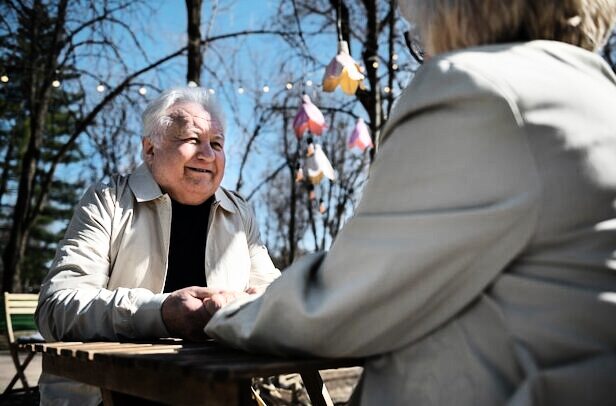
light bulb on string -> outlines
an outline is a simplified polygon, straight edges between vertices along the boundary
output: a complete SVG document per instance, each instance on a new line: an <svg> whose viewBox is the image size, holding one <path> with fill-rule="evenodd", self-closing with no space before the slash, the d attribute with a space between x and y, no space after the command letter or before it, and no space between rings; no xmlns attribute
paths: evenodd
<svg viewBox="0 0 616 406"><path fill-rule="evenodd" d="M9 82L9 77L6 75L2 75L1 77L0 75L0 80L2 83L6 83Z"/></svg>
<svg viewBox="0 0 616 406"><path fill-rule="evenodd" d="M398 68L398 66L395 62L393 65L392 63L392 68L393 70L397 70Z"/></svg>
<svg viewBox="0 0 616 406"><path fill-rule="evenodd" d="M285 87L286 87L287 90L291 90L293 88L293 84L290 82L288 82Z"/></svg>
<svg viewBox="0 0 616 406"><path fill-rule="evenodd" d="M61 82L58 80L53 80L51 85L55 88L59 88L61 86Z"/></svg>
<svg viewBox="0 0 616 406"><path fill-rule="evenodd" d="M105 84L104 86L101 82L101 84L97 85L96 90L97 92L102 93L106 90Z"/></svg>
<svg viewBox="0 0 616 406"><path fill-rule="evenodd" d="M395 52L392 56L392 60L395 61L399 60L398 59L398 56Z"/></svg>
<svg viewBox="0 0 616 406"><path fill-rule="evenodd" d="M380 64L376 61L375 60L372 64L372 66L374 69L378 69L379 65Z"/></svg>
<svg viewBox="0 0 616 406"><path fill-rule="evenodd" d="M391 92L391 88L389 86L385 86L383 90L385 94L386 92L387 94Z"/></svg>
<svg viewBox="0 0 616 406"><path fill-rule="evenodd" d="M209 94L213 94L211 95L215 94L215 89L211 88L208 89Z"/></svg>
<svg viewBox="0 0 616 406"><path fill-rule="evenodd" d="M241 85L240 87L238 87L237 92L238 94L242 94L246 91L245 90Z"/></svg>
<svg viewBox="0 0 616 406"><path fill-rule="evenodd" d="M147 88L143 86L142 86L138 89L138 93L142 96L145 96L147 93Z"/></svg>
<svg viewBox="0 0 616 406"><path fill-rule="evenodd" d="M308 79L305 83L307 87L311 87L313 84L312 80Z"/></svg>
<svg viewBox="0 0 616 406"><path fill-rule="evenodd" d="M188 87L193 88L198 86L199 85L195 82L191 80L187 84Z"/></svg>
<svg viewBox="0 0 616 406"><path fill-rule="evenodd" d="M268 85L264 85L262 89L264 93L268 93L270 91L270 87Z"/></svg>

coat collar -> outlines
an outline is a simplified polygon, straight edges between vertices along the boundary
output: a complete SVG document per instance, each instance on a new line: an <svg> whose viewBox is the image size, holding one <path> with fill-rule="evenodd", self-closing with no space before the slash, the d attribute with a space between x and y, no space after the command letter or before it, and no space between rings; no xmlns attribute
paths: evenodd
<svg viewBox="0 0 616 406"><path fill-rule="evenodd" d="M141 163L129 177L128 182L131 189L138 203L156 200L165 195L160 188L154 179L149 169L145 163ZM225 210L229 212L236 213L236 207L228 196L226 190L220 186L215 193L215 203L217 203Z"/></svg>

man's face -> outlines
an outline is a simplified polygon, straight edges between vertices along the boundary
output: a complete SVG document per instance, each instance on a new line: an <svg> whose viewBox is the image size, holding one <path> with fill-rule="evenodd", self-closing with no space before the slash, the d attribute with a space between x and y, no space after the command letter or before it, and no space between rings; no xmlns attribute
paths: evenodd
<svg viewBox="0 0 616 406"><path fill-rule="evenodd" d="M143 145L145 160L151 171L154 178L163 191L169 194L171 198L183 204L196 205L202 203L212 196L218 188L223 178L225 165L224 142L224 137L221 124L197 103L191 102L180 102L171 106L166 113L173 120L159 146L155 145L147 138L143 138Z"/></svg>

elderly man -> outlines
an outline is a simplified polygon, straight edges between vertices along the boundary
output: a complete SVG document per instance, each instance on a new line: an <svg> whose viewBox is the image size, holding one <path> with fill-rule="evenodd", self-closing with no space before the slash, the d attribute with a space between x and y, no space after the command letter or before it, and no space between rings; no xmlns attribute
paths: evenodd
<svg viewBox="0 0 616 406"><path fill-rule="evenodd" d="M204 339L203 327L210 319L206 306L213 295L224 291L225 297L246 295L263 289L280 275L260 240L257 224L248 204L240 196L221 187L225 166L225 138L222 114L207 92L199 88L178 88L164 92L146 108L144 114L143 163L130 175L113 177L108 184L100 183L90 188L79 203L42 287L35 321L46 340L113 340L172 336L192 340ZM55 378L42 377L41 388L42 400L62 397L70 404L84 404L85 398L71 399L50 388L46 383L54 382L56 387L67 384ZM97 403L96 398L89 398L93 405Z"/></svg>

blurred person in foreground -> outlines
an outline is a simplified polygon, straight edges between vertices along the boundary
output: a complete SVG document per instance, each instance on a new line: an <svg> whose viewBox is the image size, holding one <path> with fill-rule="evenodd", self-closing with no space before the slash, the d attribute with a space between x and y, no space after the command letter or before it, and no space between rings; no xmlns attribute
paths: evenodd
<svg viewBox="0 0 616 406"><path fill-rule="evenodd" d="M279 275L260 239L257 224L249 205L242 197L221 187L225 166L225 128L221 110L205 89L199 88L178 88L165 91L149 104L143 114L143 163L130 175L112 177L109 183L100 183L90 188L79 203L42 287L36 321L43 336L50 341L116 340L175 337L191 340L206 339L203 328L210 317L205 305L213 296L238 297L261 291ZM90 388L90 397L78 397L77 393L87 396L87 388L62 390L65 380L48 376L41 379L41 402L58 402L68 404L99 404L97 388Z"/></svg>
<svg viewBox="0 0 616 406"><path fill-rule="evenodd" d="M400 97L380 137L378 149L360 204L326 256L308 256L290 267L257 300L235 300L216 313L205 330L209 335L241 348L280 354L313 354L329 357L367 357L359 402L368 405L614 405L616 379L616 77L597 52L612 28L616 12L615 0L399 0L402 13L421 34L429 57Z"/></svg>

